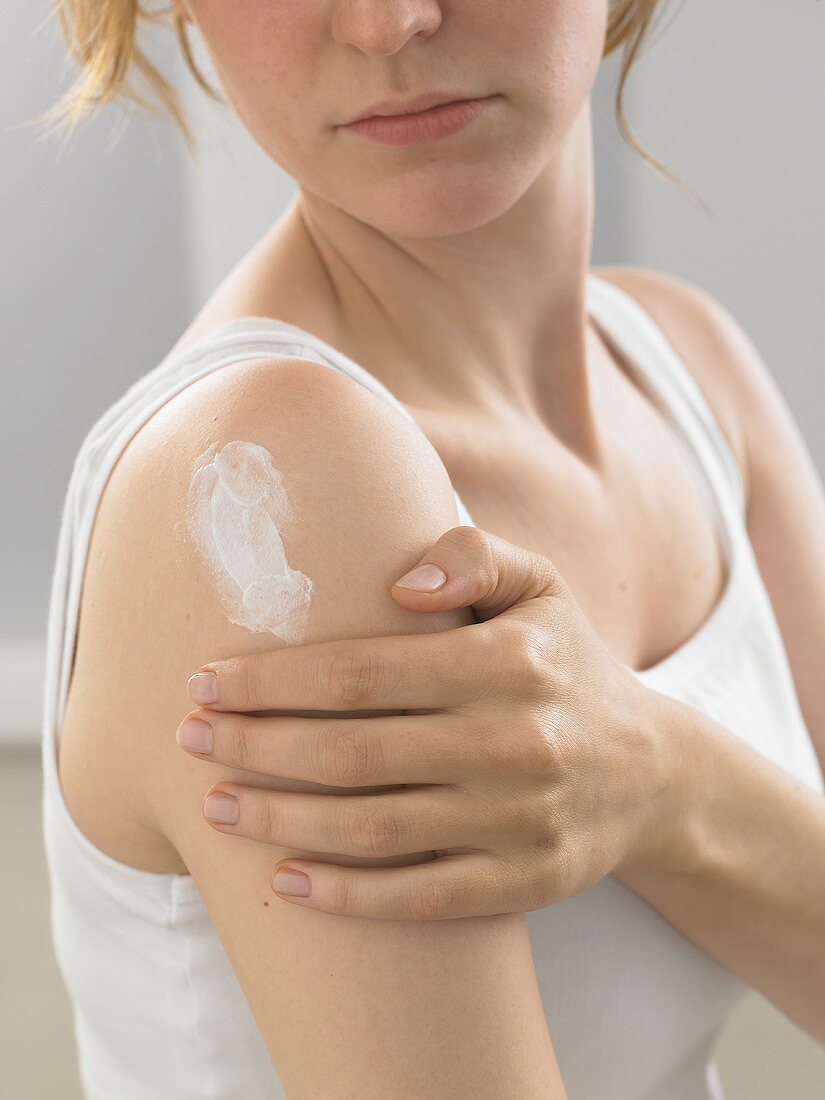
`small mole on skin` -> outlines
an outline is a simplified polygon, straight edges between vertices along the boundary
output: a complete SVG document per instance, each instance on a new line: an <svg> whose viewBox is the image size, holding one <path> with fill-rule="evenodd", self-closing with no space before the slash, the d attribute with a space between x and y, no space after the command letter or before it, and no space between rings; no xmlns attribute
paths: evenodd
<svg viewBox="0 0 825 1100"><path fill-rule="evenodd" d="M628 587L626 582L622 580L618 580L618 586L621 591L626 592Z"/></svg>
<svg viewBox="0 0 825 1100"><path fill-rule="evenodd" d="M265 900L264 900L263 904L264 906L268 906L269 904L269 902Z"/></svg>

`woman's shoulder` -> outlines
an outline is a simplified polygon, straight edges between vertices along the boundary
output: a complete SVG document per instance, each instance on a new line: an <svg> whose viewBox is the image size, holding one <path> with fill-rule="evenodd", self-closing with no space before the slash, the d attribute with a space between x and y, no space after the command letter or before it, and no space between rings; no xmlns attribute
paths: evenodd
<svg viewBox="0 0 825 1100"><path fill-rule="evenodd" d="M221 370L185 388L155 412L125 446L98 501L83 582L73 684L76 706L66 751L75 780L66 802L91 839L115 858L150 869L169 871L170 851L161 847L185 813L196 813L215 769L203 764L195 773L174 740L175 729L192 705L185 687L190 674L203 664L223 657L327 638L410 631L413 615L391 601L389 587L442 532L458 522L448 474L423 434L372 393L342 375L314 362L287 359L253 361ZM293 600L291 622L279 623L279 609L254 604L250 592L273 593L287 577L304 612ZM100 813L86 807L95 785L105 792ZM425 628L444 628L434 615Z"/></svg>
<svg viewBox="0 0 825 1100"><path fill-rule="evenodd" d="M748 425L742 399L744 390L753 384L752 380L757 370L756 353L743 329L724 304L706 290L685 278L643 267L628 265L608 265L592 269L594 275L613 284L636 300L663 332L681 360L693 376L734 454L746 489L749 483L747 438Z"/></svg>

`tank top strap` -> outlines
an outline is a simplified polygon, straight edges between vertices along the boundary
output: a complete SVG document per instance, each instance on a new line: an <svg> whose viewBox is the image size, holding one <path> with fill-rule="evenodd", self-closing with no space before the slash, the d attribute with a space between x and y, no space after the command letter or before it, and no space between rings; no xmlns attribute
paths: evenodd
<svg viewBox="0 0 825 1100"><path fill-rule="evenodd" d="M587 283L588 313L623 354L640 386L651 398L670 423L695 464L704 476L700 479L706 496L721 514L720 518L730 533L741 526L745 512L745 496L739 464L698 383L660 326L636 298L614 284L590 273Z"/></svg>
<svg viewBox="0 0 825 1100"><path fill-rule="evenodd" d="M255 358L264 358L276 354L280 357L304 359L330 367L340 373L346 374L394 407L403 416L415 424L414 418L389 389L365 368L317 336L288 322L276 318L250 315L231 319L222 323L191 344L184 354L181 366L185 371L191 370L191 359L195 359L199 365L207 362L214 368L218 365Z"/></svg>
<svg viewBox="0 0 825 1100"><path fill-rule="evenodd" d="M177 368L185 373L191 372L193 356L198 366L198 373L206 373L221 366L247 359L277 356L308 360L331 368L350 377L390 405L424 434L414 417L386 386L363 366L321 338L297 326L278 318L248 315L224 322L190 345ZM453 489L460 525L476 525L459 494Z"/></svg>

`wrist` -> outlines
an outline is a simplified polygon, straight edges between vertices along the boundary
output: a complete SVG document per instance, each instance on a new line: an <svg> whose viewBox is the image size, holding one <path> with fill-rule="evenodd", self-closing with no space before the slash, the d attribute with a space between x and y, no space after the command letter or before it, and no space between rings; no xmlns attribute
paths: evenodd
<svg viewBox="0 0 825 1100"><path fill-rule="evenodd" d="M644 798L640 801L637 827L634 838L625 857L612 873L620 880L631 875L692 874L701 866L702 847L700 825L708 755L704 747L703 714L689 705L643 686L641 709L647 756L650 765Z"/></svg>

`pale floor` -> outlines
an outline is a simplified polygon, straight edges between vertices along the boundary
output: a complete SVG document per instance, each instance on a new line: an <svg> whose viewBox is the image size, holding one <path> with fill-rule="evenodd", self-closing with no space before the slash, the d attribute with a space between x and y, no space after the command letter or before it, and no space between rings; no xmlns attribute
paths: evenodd
<svg viewBox="0 0 825 1100"><path fill-rule="evenodd" d="M4 903L0 908L0 942L3 946L0 1021L0 1095L11 1100L83 1100L77 1074L70 1008L54 958L48 924L46 871L41 839L41 779L39 751L0 753L1 854L4 871ZM825 1050L781 1015L763 998L755 994L747 998L730 1019L716 1053L727 1100L825 1100ZM158 1098L162 1100L187 1100L183 1098Z"/></svg>

